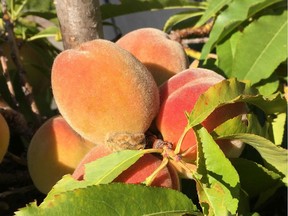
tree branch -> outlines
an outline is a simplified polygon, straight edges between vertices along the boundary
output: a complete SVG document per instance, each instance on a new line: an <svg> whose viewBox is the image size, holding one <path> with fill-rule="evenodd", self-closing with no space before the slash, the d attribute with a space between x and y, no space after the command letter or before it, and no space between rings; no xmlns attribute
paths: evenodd
<svg viewBox="0 0 288 216"><path fill-rule="evenodd" d="M30 107L38 122L36 123L40 123L41 116L40 115L39 110L34 99L33 93L32 91L32 87L27 80L26 73L24 69L23 65L20 59L19 50L17 46L17 44L14 32L14 27L12 22L11 21L9 14L7 10L7 4L6 0L1 0L2 11L3 15L3 20L5 25L5 29L7 33L8 37L8 41L11 49L11 57L15 65L16 65L20 81L19 85L20 85L22 89L25 96L25 100L27 101L30 106Z"/></svg>
<svg viewBox="0 0 288 216"><path fill-rule="evenodd" d="M102 20L101 19L100 5L98 0L85 0L87 1L79 0L56 0L56 10L61 29L63 44L65 49L73 48L84 42L99 38L103 38Z"/></svg>

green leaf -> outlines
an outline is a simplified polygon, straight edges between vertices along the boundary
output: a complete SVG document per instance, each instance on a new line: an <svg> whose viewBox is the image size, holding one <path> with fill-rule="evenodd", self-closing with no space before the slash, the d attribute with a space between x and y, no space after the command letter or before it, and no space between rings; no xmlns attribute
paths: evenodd
<svg viewBox="0 0 288 216"><path fill-rule="evenodd" d="M224 133L223 135L218 132L218 138L223 139L236 139L250 145L258 151L265 162L265 167L282 175L283 179L282 181L287 185L287 177L288 151L285 149L277 146L269 140L261 136L255 134L243 133L239 133L235 132L235 134L225 135Z"/></svg>
<svg viewBox="0 0 288 216"><path fill-rule="evenodd" d="M282 173L282 177L287 175L288 151L285 149L275 145L274 143L267 139L266 129L262 128L256 119L252 115L248 115L246 124L238 117L229 120L219 126L212 132L213 136L217 139L235 139L240 140L250 145L258 151L268 166L267 167L275 171ZM283 181L287 181L286 176Z"/></svg>
<svg viewBox="0 0 288 216"><path fill-rule="evenodd" d="M196 25L196 26L200 26L204 24L210 19L214 17L223 7L231 2L231 0L208 0L208 7L203 15L199 21Z"/></svg>
<svg viewBox="0 0 288 216"><path fill-rule="evenodd" d="M196 133L198 143L197 166L197 171L196 175L197 179L197 190L199 198L203 211L204 215L235 215L237 211L240 197L240 189L239 178L238 174L234 168L231 163L225 156L223 152L220 148L215 142L212 137L204 127L198 125L193 128Z"/></svg>
<svg viewBox="0 0 288 216"><path fill-rule="evenodd" d="M54 26L49 26L51 27L48 27L44 29L38 33L29 38L28 41L32 41L37 39L51 37L56 37L59 33L60 35L60 29L58 27Z"/></svg>
<svg viewBox="0 0 288 216"><path fill-rule="evenodd" d="M273 4L282 1L280 0L253 0L255 1L247 0L233 0L228 6L216 19L210 35L209 41L203 46L202 52L201 59L205 59L209 53L214 47L216 43L220 41L232 32L243 22L252 16L256 13ZM257 38L259 35L257 32Z"/></svg>
<svg viewBox="0 0 288 216"><path fill-rule="evenodd" d="M85 167L85 173L83 181L78 181L74 179L71 175L65 175L62 179L57 182L47 196L46 199L49 199L57 194L78 188L81 188L93 185L106 184L110 183L119 175L125 170L135 163L142 156L150 150L124 150L113 153L86 164Z"/></svg>
<svg viewBox="0 0 288 216"><path fill-rule="evenodd" d="M276 14L266 15L261 17L253 22L247 27L245 29L237 47L231 75L240 79L249 79L253 84L258 82L262 79L265 79L271 76L280 63L287 59L287 12L286 10L281 14ZM249 57L247 59L247 53L249 53ZM259 40L259 36L261 36L261 40ZM253 48L250 47L253 43Z"/></svg>
<svg viewBox="0 0 288 216"><path fill-rule="evenodd" d="M175 27L175 26L179 26L184 23L189 23L187 24L190 28L191 27L199 20L199 15L200 17L203 13L203 11L195 10L196 9L192 10L191 10L178 13L169 17L169 18L166 22L163 28L163 31L167 32ZM176 28L180 29L178 27Z"/></svg>
<svg viewBox="0 0 288 216"><path fill-rule="evenodd" d="M245 159L241 158L234 158L236 159L231 159L231 161L233 165L236 169L240 177L241 188L242 188L248 193L250 197L255 197L268 190L273 187L278 187L280 182L281 185L281 176L273 171L269 170L261 165L250 160ZM253 184L250 183L253 182Z"/></svg>
<svg viewBox="0 0 288 216"><path fill-rule="evenodd" d="M231 76L234 58L235 58L235 53L238 42L242 34L242 32L238 31L234 33L233 33L229 39L230 40L225 40L217 45L216 48L217 57L218 59L217 64L219 68L223 71L227 78L232 78Z"/></svg>
<svg viewBox="0 0 288 216"><path fill-rule="evenodd" d="M191 113L187 114L188 118L189 127L192 127L202 122L218 107L222 106L226 104L237 102L245 102L250 103L258 107L263 110L267 114L272 114L286 112L286 100L279 94L272 95L268 97L265 97L259 94L257 90L251 86L249 82L239 81L234 78L223 80L223 81L211 87L204 93L199 97ZM225 92L225 94L222 93Z"/></svg>
<svg viewBox="0 0 288 216"><path fill-rule="evenodd" d="M278 76L277 77L275 70L272 75L267 79L263 79L255 85L254 86L258 89L259 93L265 96L269 96L269 95L273 94L278 91L280 84L280 80Z"/></svg>
<svg viewBox="0 0 288 216"><path fill-rule="evenodd" d="M47 216L58 215L129 215L180 215L197 213L197 209L189 198L183 194L175 190L163 188L157 188L128 184L115 183L92 186L85 188L77 189L59 194L52 199L46 202L42 202L39 207L34 203L30 204L26 207L21 209L14 214L18 216L39 216L43 215Z"/></svg>
<svg viewBox="0 0 288 216"><path fill-rule="evenodd" d="M281 113L277 115L276 118L273 119L271 125L272 123L272 127L273 131L272 130L275 145L280 146L283 142L283 138L285 138L284 136L285 132L285 128L288 129L285 126L287 118L287 113Z"/></svg>
<svg viewBox="0 0 288 216"><path fill-rule="evenodd" d="M103 4L100 6L101 14L103 20L122 15L126 15L132 13L147 11L166 9L186 8L195 9L205 9L205 1L204 3L200 2L192 2L188 0L122 0L120 4L113 4L109 3L107 4Z"/></svg>
<svg viewBox="0 0 288 216"><path fill-rule="evenodd" d="M233 134L248 133L257 135L268 138L269 137L268 133L268 129L266 127L262 127L259 122L256 116L251 114L247 114L246 117L247 118L244 122L241 115L234 118L228 120L214 129L211 133L213 137L218 138L224 137Z"/></svg>
<svg viewBox="0 0 288 216"><path fill-rule="evenodd" d="M86 168L85 166L86 171L85 173L84 180L89 182L93 182L93 184L106 184L111 182L121 173L132 165L146 153L147 153L147 150L121 150L123 151L115 152L113 153L104 157L98 159L90 163L86 164Z"/></svg>

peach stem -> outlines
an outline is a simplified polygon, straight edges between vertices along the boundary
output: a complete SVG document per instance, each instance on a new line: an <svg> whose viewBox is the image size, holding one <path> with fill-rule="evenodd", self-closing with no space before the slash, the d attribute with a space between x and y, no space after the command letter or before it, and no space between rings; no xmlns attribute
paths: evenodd
<svg viewBox="0 0 288 216"><path fill-rule="evenodd" d="M145 185L149 186L151 185L153 181L161 170L166 167L167 163L168 165L169 160L166 156L162 161L159 167L149 176L145 179L144 184L147 184Z"/></svg>
<svg viewBox="0 0 288 216"><path fill-rule="evenodd" d="M174 154L179 154L181 149L181 147L183 140L188 132L191 128L188 126L187 128L186 126L181 136L178 141L174 152L176 153Z"/></svg>
<svg viewBox="0 0 288 216"><path fill-rule="evenodd" d="M181 155L183 157L184 157L188 154L197 147L196 146L196 145L193 146L184 151Z"/></svg>

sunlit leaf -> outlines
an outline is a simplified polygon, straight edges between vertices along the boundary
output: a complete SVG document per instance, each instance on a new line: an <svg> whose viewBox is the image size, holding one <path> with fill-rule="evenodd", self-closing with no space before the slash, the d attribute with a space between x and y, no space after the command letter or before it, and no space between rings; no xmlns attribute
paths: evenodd
<svg viewBox="0 0 288 216"><path fill-rule="evenodd" d="M287 118L287 113L281 113L277 115L276 118L273 119L271 123L272 124L273 134L274 141L275 145L279 145L280 146L283 142L283 138L285 139L284 135L285 133L285 126Z"/></svg>
<svg viewBox="0 0 288 216"><path fill-rule="evenodd" d="M85 171L84 180L80 181L75 180L71 175L66 175L60 180L56 183L52 189L48 194L46 199L49 199L57 194L78 188L81 188L93 185L104 184L111 183L116 177L133 164L148 151L146 150L124 150L122 151L116 152L86 164L85 167Z"/></svg>
<svg viewBox="0 0 288 216"><path fill-rule="evenodd" d="M237 79L231 78L223 81L211 87L204 93L199 97L191 113L187 114L188 118L189 126L192 127L199 124L209 116L216 108L224 105L229 103L240 102L245 102L250 103L258 107L263 110L267 114L271 114L283 112L286 112L286 100L279 94L272 95L268 97L265 97L259 94L257 90L252 87L249 82L239 81Z"/></svg>
<svg viewBox="0 0 288 216"><path fill-rule="evenodd" d="M233 63L232 71L231 75L240 79L249 79L253 84L258 82L262 79L265 79L271 76L271 75L280 64L282 62L287 58L287 11L285 10L282 14L278 14L266 15L261 17L257 20L253 22L247 27L245 29L237 47L235 54L235 59ZM259 35L261 35L261 40L259 40ZM246 56L249 52L249 57Z"/></svg>
<svg viewBox="0 0 288 216"><path fill-rule="evenodd" d="M60 30L58 27L54 26L49 26L51 27L48 27L44 29L38 33L29 38L28 41L31 41L42 38L53 37L57 36L59 34Z"/></svg>
<svg viewBox="0 0 288 216"><path fill-rule="evenodd" d="M232 165L230 161L226 158L223 152L220 148L215 142L211 136L205 128L200 126L194 127L197 137L198 144L197 165L197 190L201 206L205 215L235 215L237 211L240 197L240 185L239 178L238 174L235 169Z"/></svg>
<svg viewBox="0 0 288 216"><path fill-rule="evenodd" d="M266 126L261 126L256 116L251 114L247 114L244 121L242 118L244 118L242 116L238 116L234 118L228 120L214 129L212 133L213 137L218 138L222 137L223 136L228 136L232 134L248 133L257 135L268 138L269 137L268 132L268 128L267 130Z"/></svg>
<svg viewBox="0 0 288 216"><path fill-rule="evenodd" d="M223 7L231 2L231 0L208 0L208 7L205 11L205 12L199 21L196 25L196 26L200 26L204 24L210 19L214 17Z"/></svg>
<svg viewBox="0 0 288 216"><path fill-rule="evenodd" d="M85 181L93 182L93 184L104 184L112 182L116 177L133 164L147 152L148 151L142 150L121 150L123 151L116 152L106 156L98 159L90 163L86 164L86 171L84 177Z"/></svg>
<svg viewBox="0 0 288 216"><path fill-rule="evenodd" d="M210 35L209 41L205 44L202 50L202 54L201 59L205 59L209 53L214 47L216 43L220 41L226 36L232 32L238 26L244 21L259 11L264 10L262 9L282 0L256 0L252 1L248 0L233 0L228 6L216 19ZM220 4L221 1L214 1ZM230 2L230 1L224 3L224 5Z"/></svg>
<svg viewBox="0 0 288 216"><path fill-rule="evenodd" d="M193 27L195 23L199 20L199 18L203 13L203 11L191 10L192 11L187 11L179 13L176 14L169 17L169 18L164 25L163 30L163 31L167 32L174 27L177 26L178 29L184 28L185 26L184 22L189 24L186 24L186 27ZM181 25L182 23L182 27Z"/></svg>
<svg viewBox="0 0 288 216"><path fill-rule="evenodd" d="M284 184L287 184L287 177L288 153L287 149L285 149L275 145L274 143L267 139L261 136L254 134L249 133L249 131L241 133L236 132L233 134L230 130L230 135L226 134L227 133L223 131L225 130L220 130L224 133L222 135L219 130L218 132L217 130L218 138L223 139L236 139L250 145L258 151L265 162L266 164L265 166L269 169L278 173L282 175ZM247 130L249 130L248 127Z"/></svg>
<svg viewBox="0 0 288 216"><path fill-rule="evenodd" d="M47 216L64 215L132 215L180 215L197 213L197 209L189 198L183 194L175 190L163 188L152 187L148 187L140 185L115 183L113 184L106 184L77 189L59 194L52 199L45 201L38 206L34 202L16 212L15 215L20 216L39 216L43 215Z"/></svg>
<svg viewBox="0 0 288 216"><path fill-rule="evenodd" d="M219 44L218 43L216 47L217 57L217 63L218 67L222 70L227 78L231 78L233 63L235 57L235 53L238 43L240 36L241 38L242 33L239 31L238 31L233 34L232 34L230 38Z"/></svg>

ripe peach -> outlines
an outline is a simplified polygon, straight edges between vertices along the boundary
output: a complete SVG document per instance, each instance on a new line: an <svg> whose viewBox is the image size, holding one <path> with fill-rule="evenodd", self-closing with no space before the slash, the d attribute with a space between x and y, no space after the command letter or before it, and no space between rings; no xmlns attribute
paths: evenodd
<svg viewBox="0 0 288 216"><path fill-rule="evenodd" d="M160 110L156 120L156 126L161 133L165 141L169 141L175 146L183 132L187 124L187 119L185 115L185 111L191 112L200 95L213 85L225 79L213 71L204 69L187 69L171 78L160 87L160 95L161 101ZM246 105L242 103L236 103L223 106L217 109L201 123L210 132L219 125L228 120L238 115L247 113ZM181 148L181 152L183 152L189 148L194 147L192 151L186 156L186 160L195 160L197 152L197 144L196 137L193 130L190 130L184 138ZM243 149L244 144L234 141L232 142L223 140L218 142L220 147L228 157L238 157ZM238 147L239 149L235 151Z"/></svg>
<svg viewBox="0 0 288 216"><path fill-rule="evenodd" d="M9 143L10 135L10 131L7 123L5 119L0 112L0 163L1 163L7 151Z"/></svg>
<svg viewBox="0 0 288 216"><path fill-rule="evenodd" d="M36 187L43 193L48 193L54 184L65 174L72 173L86 153L95 145L85 140L73 130L61 116L55 116L46 121L36 132L33 137L29 146L27 156L29 173Z"/></svg>
<svg viewBox="0 0 288 216"><path fill-rule="evenodd" d="M134 184L139 184L145 181L145 179L153 173L153 171L157 169L161 163L161 160L157 157L151 154L144 154L139 160L126 170L121 173L113 182L120 182ZM179 190L180 186L179 179L178 175L173 167L168 165L160 171L156 177L151 184L151 186L166 187L175 189ZM82 180L85 173L84 165L97 159L108 155L112 153L112 150L102 145L98 145L93 148L83 159L75 170L72 176L78 180Z"/></svg>
<svg viewBox="0 0 288 216"><path fill-rule="evenodd" d="M131 133L144 133L149 127L159 110L159 92L156 84L151 74L144 65L131 54L114 43L103 39L97 39L81 44L78 48L64 51L57 56L52 67L52 88L56 103L60 112L74 130L86 139L99 144L103 143L108 133L124 132Z"/></svg>
<svg viewBox="0 0 288 216"><path fill-rule="evenodd" d="M130 52L144 64L149 70L152 74L157 84L159 85L161 84L177 73L187 68L188 68L188 59L184 49L181 44L177 42L170 39L168 35L164 32L158 29L152 28L141 28L130 32L119 39L116 43L117 44Z"/></svg>

